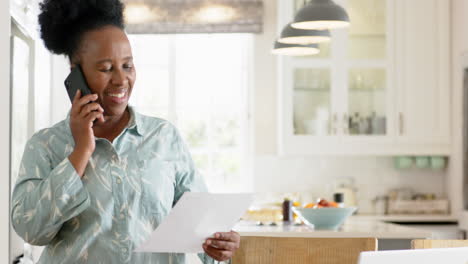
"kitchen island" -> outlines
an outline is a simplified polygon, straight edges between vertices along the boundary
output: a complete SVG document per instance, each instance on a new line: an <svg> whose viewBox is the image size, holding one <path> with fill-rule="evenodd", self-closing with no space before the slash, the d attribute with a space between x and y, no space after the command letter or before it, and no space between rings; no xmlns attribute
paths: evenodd
<svg viewBox="0 0 468 264"><path fill-rule="evenodd" d="M402 249L406 249L410 248L412 239L422 239L431 238L432 234L430 231L401 226L397 224L388 223L378 220L351 216L339 230L317 230L305 225L284 225L280 223L276 226L265 225L259 226L254 222L240 221L233 229L238 232L241 236L259 236L282 237L305 237L328 238L376 237L379 242L379 250Z"/></svg>

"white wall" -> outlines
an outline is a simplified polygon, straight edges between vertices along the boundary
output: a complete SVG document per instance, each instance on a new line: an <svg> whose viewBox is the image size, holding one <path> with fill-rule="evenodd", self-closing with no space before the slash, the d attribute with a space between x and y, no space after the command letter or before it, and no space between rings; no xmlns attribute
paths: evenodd
<svg viewBox="0 0 468 264"><path fill-rule="evenodd" d="M35 71L34 82L35 80L33 96L34 100L34 132L39 130L50 126L51 122L51 66L50 68L52 58L48 50L44 46L43 42L40 40L35 41Z"/></svg>
<svg viewBox="0 0 468 264"><path fill-rule="evenodd" d="M51 95L51 109L52 109L50 118L51 124L57 123L63 120L66 116L71 108L71 104L69 99L64 85L64 81L69 73L70 72L69 68L70 66L66 57L64 56L52 55L52 66Z"/></svg>
<svg viewBox="0 0 468 264"><path fill-rule="evenodd" d="M10 64L8 63L10 56L10 26L9 1L0 1L0 58L3 58L3 63L0 63L0 86L2 89L2 96L0 96L0 123L2 124L2 128L0 131L0 175L3 175L0 178L0 263L9 263L9 218L10 182L9 180L10 154L10 83L9 79L10 75Z"/></svg>
<svg viewBox="0 0 468 264"><path fill-rule="evenodd" d="M310 199L321 197L331 199L335 184L340 178L350 177L354 179L357 190L357 197L360 213L374 213L373 206L371 200L377 196L386 195L390 189L408 187L419 193L433 193L439 196L447 197L447 193L445 188L446 174L445 170L440 171L427 169L418 169L398 170L394 168L393 158L377 157L328 157L324 158L296 157L257 156L255 160L254 183L254 191L259 192L272 192L279 193L300 192L305 194Z"/></svg>
<svg viewBox="0 0 468 264"><path fill-rule="evenodd" d="M277 11L276 0L268 0L264 2L264 20L263 33L255 35L254 40L254 47L253 51L254 57L254 107L253 111L254 119L254 128L255 132L254 137L255 154L260 155L276 154L277 149L276 142L277 132L276 134L277 118L277 85L276 80L277 64L276 57L271 52L274 40L277 34L276 25Z"/></svg>

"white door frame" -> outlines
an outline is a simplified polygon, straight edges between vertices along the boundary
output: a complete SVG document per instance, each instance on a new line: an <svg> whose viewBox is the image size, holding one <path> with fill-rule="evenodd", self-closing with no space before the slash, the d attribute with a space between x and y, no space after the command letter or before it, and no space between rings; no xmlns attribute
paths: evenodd
<svg viewBox="0 0 468 264"><path fill-rule="evenodd" d="M10 210L9 202L10 200L10 118L10 63L2 63L0 66L0 86L2 90L2 95L0 98L0 123L2 128L0 131L0 175L3 175L0 178L0 263L9 263L9 254ZM10 56L10 41L11 19L9 11L9 1L0 1L0 58L6 58L9 62Z"/></svg>

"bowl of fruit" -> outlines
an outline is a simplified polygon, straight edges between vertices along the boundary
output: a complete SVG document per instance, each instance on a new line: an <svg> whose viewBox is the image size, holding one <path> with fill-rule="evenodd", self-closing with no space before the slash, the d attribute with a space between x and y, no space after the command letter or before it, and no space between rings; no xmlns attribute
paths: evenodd
<svg viewBox="0 0 468 264"><path fill-rule="evenodd" d="M310 203L303 207L293 207L293 211L306 225L311 226L316 230L336 230L343 224L345 220L355 212L356 207L347 207L343 208L338 206L338 204L334 202L330 202L324 199L320 199L317 203Z"/></svg>

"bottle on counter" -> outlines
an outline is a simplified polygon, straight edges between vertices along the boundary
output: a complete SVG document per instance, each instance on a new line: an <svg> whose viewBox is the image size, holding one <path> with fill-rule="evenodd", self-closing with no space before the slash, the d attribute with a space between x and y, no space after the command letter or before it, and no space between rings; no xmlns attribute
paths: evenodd
<svg viewBox="0 0 468 264"><path fill-rule="evenodd" d="M290 223L293 221L292 202L292 201L287 198L285 198L282 205L283 218L283 222Z"/></svg>
<svg viewBox="0 0 468 264"><path fill-rule="evenodd" d="M338 193L334 193L333 198L334 196L334 202L337 203L337 204L339 208L343 208L345 207L344 204L344 194L340 192L336 192Z"/></svg>

